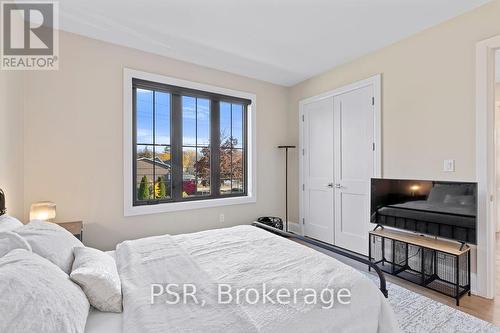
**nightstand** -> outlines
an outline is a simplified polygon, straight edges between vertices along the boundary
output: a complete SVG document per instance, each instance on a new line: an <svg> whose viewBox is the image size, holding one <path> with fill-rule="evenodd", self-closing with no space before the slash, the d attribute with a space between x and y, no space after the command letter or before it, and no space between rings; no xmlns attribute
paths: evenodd
<svg viewBox="0 0 500 333"><path fill-rule="evenodd" d="M54 222L65 229L71 233L81 241L83 241L83 222L81 221L76 221L72 222Z"/></svg>

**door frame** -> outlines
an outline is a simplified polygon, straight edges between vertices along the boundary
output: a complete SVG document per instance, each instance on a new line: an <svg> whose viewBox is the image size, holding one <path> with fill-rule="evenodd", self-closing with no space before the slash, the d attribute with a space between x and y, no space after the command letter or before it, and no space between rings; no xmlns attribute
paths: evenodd
<svg viewBox="0 0 500 333"><path fill-rule="evenodd" d="M342 86L333 90L322 93L299 101L299 189L299 222L301 235L304 235L304 193L303 189L304 179L303 173L304 169L304 124L303 120L306 111L304 106L309 103L318 101L323 99L337 96L348 92L354 90L368 86L373 84L374 92L374 141L375 145L374 156L374 164L373 177L382 178L382 128L381 123L382 93L381 89L382 79L382 74L377 74L366 79Z"/></svg>
<svg viewBox="0 0 500 333"><path fill-rule="evenodd" d="M477 245L477 254L476 259L477 263L476 286L474 291L477 295L488 298L494 298L495 292L495 253L496 241L495 237L496 227L496 207L498 199L496 195L495 148L494 126L495 114L495 80L494 76L495 64L495 51L500 49L500 35L476 43L476 178L478 185Z"/></svg>

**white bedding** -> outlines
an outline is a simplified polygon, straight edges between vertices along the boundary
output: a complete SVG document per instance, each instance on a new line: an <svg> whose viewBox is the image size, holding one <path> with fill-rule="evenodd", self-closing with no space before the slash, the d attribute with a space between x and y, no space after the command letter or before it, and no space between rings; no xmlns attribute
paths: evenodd
<svg viewBox="0 0 500 333"><path fill-rule="evenodd" d="M239 226L233 228L221 229L174 236L163 236L125 242L118 246L116 256L124 294L124 314L90 313L86 329L86 333L105 332L119 332L123 326L125 332L175 332L186 331L197 332L206 320L210 325L204 332L216 331L213 325L219 325L219 331L228 329L226 322L242 316L241 320L235 325L230 326L232 332L242 331L275 332L399 332L394 315L387 301L375 285L358 271L330 257L304 246L252 226ZM316 289L325 287L337 289L344 287L351 289L352 301L349 306L338 304L328 310L302 303L283 305L260 304L225 305L226 316L218 316L220 309L216 307L209 311L196 309L194 304L185 307L160 304L150 305L150 283L172 283L172 278L177 278L186 273L192 277L183 282L193 282L206 286L214 282L231 284L234 288L255 287L263 283L275 287L285 286L299 288L312 287ZM184 269L175 269L182 262ZM173 327L172 318L177 318Z"/></svg>
<svg viewBox="0 0 500 333"><path fill-rule="evenodd" d="M88 317L85 329L85 333L119 333L123 332L122 327L122 313L102 312L91 307ZM107 251L105 252L115 259L115 250L111 251Z"/></svg>
<svg viewBox="0 0 500 333"><path fill-rule="evenodd" d="M92 306L101 311L120 313L122 312L122 296L121 283L114 258L108 254L97 249L89 247L75 247L74 252L75 258L73 264L70 278L82 288Z"/></svg>
<svg viewBox="0 0 500 333"><path fill-rule="evenodd" d="M53 263L30 251L23 249L15 249L0 259L0 332L10 332L14 333L27 332L69 332L80 333L84 331L89 310L89 303L83 291L74 283L70 280L68 276Z"/></svg>

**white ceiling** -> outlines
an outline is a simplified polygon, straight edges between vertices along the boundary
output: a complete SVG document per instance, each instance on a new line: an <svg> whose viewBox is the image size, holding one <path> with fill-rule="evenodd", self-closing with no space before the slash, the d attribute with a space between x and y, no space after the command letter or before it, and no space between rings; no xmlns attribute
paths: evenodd
<svg viewBox="0 0 500 333"><path fill-rule="evenodd" d="M190 62L282 85L289 86L390 44L488 2L490 0L210 0L60 0L60 29L94 38L155 53Z"/></svg>

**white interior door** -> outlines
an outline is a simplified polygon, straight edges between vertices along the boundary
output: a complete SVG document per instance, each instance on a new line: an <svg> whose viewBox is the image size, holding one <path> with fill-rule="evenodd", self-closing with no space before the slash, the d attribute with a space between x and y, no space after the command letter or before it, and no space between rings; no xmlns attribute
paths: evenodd
<svg viewBox="0 0 500 333"><path fill-rule="evenodd" d="M334 182L335 192L334 196L335 208L335 237L334 241L335 245L366 255L368 251L368 241L370 198L370 180L374 173L374 141L374 108L373 104L374 86L370 85L341 94L334 97L334 167L335 173Z"/></svg>
<svg viewBox="0 0 500 333"><path fill-rule="evenodd" d="M303 202L302 200L304 231L305 235L328 243L334 243L334 203L333 193L334 163L333 159L334 155L333 140L334 132L333 128L334 124L333 101L333 97L322 99L304 105L303 132L303 142L302 146L304 150L303 163Z"/></svg>

